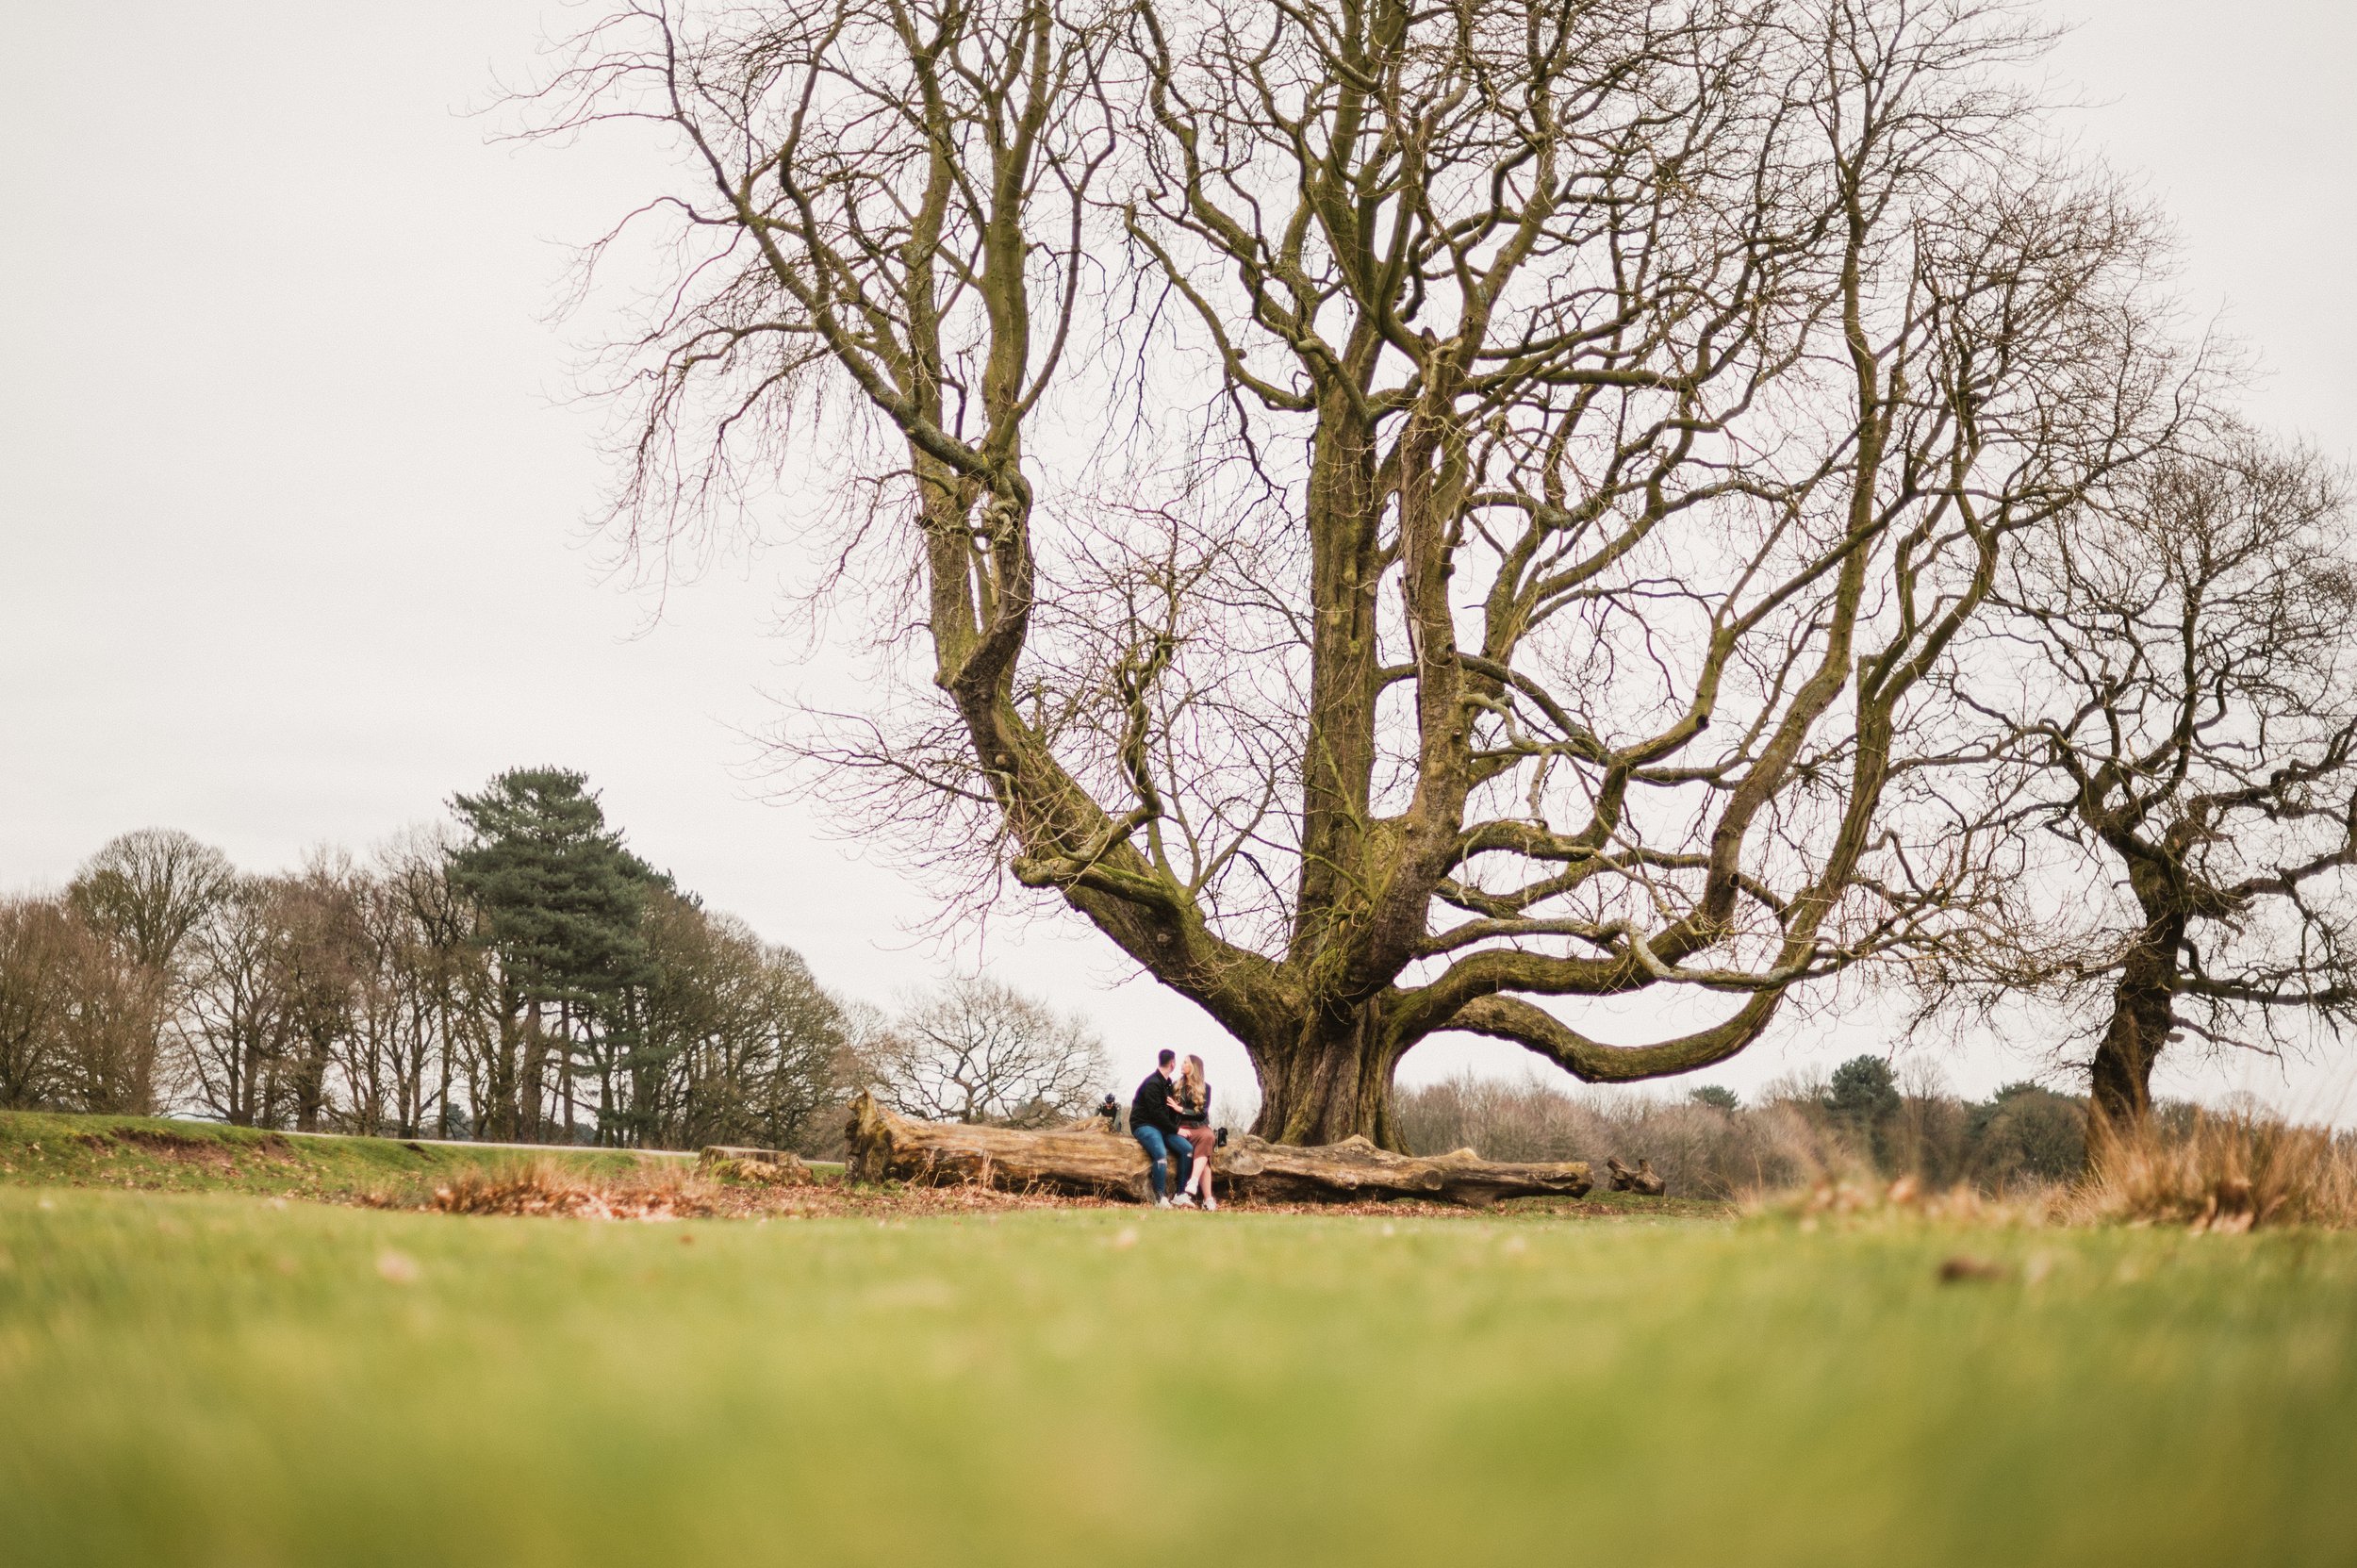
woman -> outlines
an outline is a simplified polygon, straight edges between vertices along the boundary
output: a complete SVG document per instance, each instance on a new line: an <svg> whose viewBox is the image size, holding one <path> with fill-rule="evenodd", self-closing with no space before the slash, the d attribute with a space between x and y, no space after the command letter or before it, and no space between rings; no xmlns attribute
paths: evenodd
<svg viewBox="0 0 2357 1568"><path fill-rule="evenodd" d="M1189 1197L1199 1196L1203 1209L1216 1212L1217 1204L1213 1194L1211 1163L1218 1137L1210 1118L1210 1092L1201 1057L1191 1055L1186 1057L1172 1103L1181 1131L1193 1147L1194 1159L1182 1202Z"/></svg>

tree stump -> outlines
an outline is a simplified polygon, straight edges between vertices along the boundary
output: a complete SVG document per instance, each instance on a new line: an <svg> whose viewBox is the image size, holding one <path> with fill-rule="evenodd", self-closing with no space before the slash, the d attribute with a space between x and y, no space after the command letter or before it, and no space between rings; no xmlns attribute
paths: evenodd
<svg viewBox="0 0 2357 1568"><path fill-rule="evenodd" d="M918 1121L889 1112L864 1092L851 1105L847 1129L849 1177L862 1181L896 1180L926 1184L974 1183L1014 1192L1035 1191L1149 1202L1149 1162L1136 1142L1086 1130L1032 1131ZM1234 1139L1212 1157L1216 1191L1224 1198L1296 1203L1334 1203L1409 1198L1481 1208L1509 1198L1547 1196L1579 1197L1591 1189L1586 1164L1507 1164L1485 1162L1468 1148L1430 1158L1392 1154L1360 1136L1312 1148L1279 1146L1247 1136Z"/></svg>
<svg viewBox="0 0 2357 1568"><path fill-rule="evenodd" d="M1666 1192L1666 1180L1655 1172L1648 1159L1641 1159L1633 1170L1616 1156L1607 1160L1607 1166L1609 1177L1609 1190L1630 1192L1639 1196L1658 1197Z"/></svg>

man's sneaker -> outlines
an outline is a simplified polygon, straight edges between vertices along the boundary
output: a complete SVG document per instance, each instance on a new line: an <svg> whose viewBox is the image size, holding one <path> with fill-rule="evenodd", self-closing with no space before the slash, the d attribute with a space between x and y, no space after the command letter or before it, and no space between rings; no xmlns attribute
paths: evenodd
<svg viewBox="0 0 2357 1568"><path fill-rule="evenodd" d="M1159 1209L1167 1209L1173 1207L1172 1200L1166 1197L1157 1197L1154 1201L1154 1206Z"/></svg>
<svg viewBox="0 0 2357 1568"><path fill-rule="evenodd" d="M1195 1199L1191 1194L1183 1193L1172 1201L1172 1206L1179 1208L1190 1208L1195 1206Z"/></svg>

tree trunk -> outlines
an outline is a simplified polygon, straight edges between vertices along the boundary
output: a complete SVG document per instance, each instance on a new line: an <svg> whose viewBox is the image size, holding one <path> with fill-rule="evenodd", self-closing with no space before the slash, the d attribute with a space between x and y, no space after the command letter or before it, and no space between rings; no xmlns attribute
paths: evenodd
<svg viewBox="0 0 2357 1568"><path fill-rule="evenodd" d="M521 1101L521 1065L525 1049L522 999L503 981L496 1033L487 1043L489 1048L483 1063L484 1080L481 1097L474 1107L474 1139L495 1141L520 1141L524 1135L519 1112Z"/></svg>
<svg viewBox="0 0 2357 1568"><path fill-rule="evenodd" d="M250 1127L255 1123L254 1081L258 1070L257 1055L249 1039L234 1045L231 1052L228 1118L229 1125Z"/></svg>
<svg viewBox="0 0 2357 1568"><path fill-rule="evenodd" d="M2174 955L2184 921L2165 917L2148 925L2145 934L2132 947L2115 989L2113 1013L2091 1063L2091 1098L2096 1119L2121 1132L2143 1126L2151 1109L2150 1080L2154 1062L2173 1031Z"/></svg>
<svg viewBox="0 0 2357 1568"><path fill-rule="evenodd" d="M305 1041L305 1053L296 1065L294 1091L297 1131L308 1132L318 1131L324 1102L324 1081L325 1063L316 1043Z"/></svg>
<svg viewBox="0 0 2357 1568"><path fill-rule="evenodd" d="M1384 1041L1376 1009L1371 1006L1341 1018L1313 1019L1280 1048L1255 1053L1263 1101L1252 1133L1272 1143L1301 1146L1333 1145L1357 1136L1393 1152L1405 1152L1392 1116L1393 1076L1397 1058Z"/></svg>
<svg viewBox="0 0 2357 1568"><path fill-rule="evenodd" d="M548 1045L544 1027L542 1000L536 996L527 1003L522 1062L517 1081L515 1116L518 1141L536 1142L543 1141L544 1083Z"/></svg>
<svg viewBox="0 0 2357 1568"><path fill-rule="evenodd" d="M563 1109L564 1143L569 1147L576 1143L576 1107L574 1088L574 1051L573 1015L569 1002L560 1015L560 1044L557 1054Z"/></svg>
<svg viewBox="0 0 2357 1568"><path fill-rule="evenodd" d="M450 1028L448 1001L445 996L437 995L437 1008L439 1030L437 1108L437 1137L446 1142L450 1137L450 1101L452 1058L458 1047Z"/></svg>
<svg viewBox="0 0 2357 1568"><path fill-rule="evenodd" d="M899 1180L924 1184L975 1183L1017 1193L1037 1191L1149 1202L1149 1161L1133 1139L1088 1128L1034 1132L982 1126L915 1121L886 1111L865 1092L852 1103L846 1130L849 1176L860 1180ZM1318 1148L1284 1147L1247 1137L1216 1153L1213 1160L1214 1193L1221 1197L1271 1202L1345 1202L1407 1198L1478 1207L1515 1197L1585 1195L1591 1185L1587 1164L1492 1164L1466 1150L1425 1159L1392 1153L1359 1136Z"/></svg>

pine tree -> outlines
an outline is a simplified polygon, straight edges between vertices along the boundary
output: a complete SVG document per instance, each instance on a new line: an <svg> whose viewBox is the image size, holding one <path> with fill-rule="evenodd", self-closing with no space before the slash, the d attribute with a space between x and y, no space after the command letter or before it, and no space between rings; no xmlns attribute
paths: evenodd
<svg viewBox="0 0 2357 1568"><path fill-rule="evenodd" d="M456 795L452 805L473 837L450 856L453 881L478 903L500 970L503 1003L501 1036L481 1115L487 1135L538 1136L543 1131L546 1081L553 1065L567 1140L574 1129L576 1056L591 1032L609 1028L622 1014L622 995L645 980L650 959L641 927L648 888L663 880L607 827L602 805L582 772L545 767L514 769L497 776L479 795Z"/></svg>
<svg viewBox="0 0 2357 1568"><path fill-rule="evenodd" d="M1833 1073L1824 1101L1825 1109L1858 1138L1879 1168L1887 1166L1892 1156L1892 1129L1904 1102L1890 1065L1880 1057L1862 1055L1843 1063Z"/></svg>

